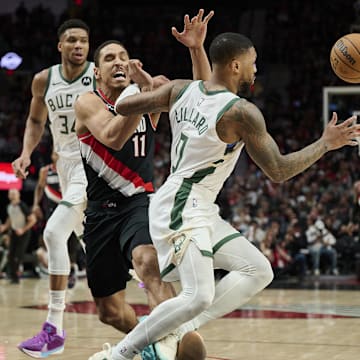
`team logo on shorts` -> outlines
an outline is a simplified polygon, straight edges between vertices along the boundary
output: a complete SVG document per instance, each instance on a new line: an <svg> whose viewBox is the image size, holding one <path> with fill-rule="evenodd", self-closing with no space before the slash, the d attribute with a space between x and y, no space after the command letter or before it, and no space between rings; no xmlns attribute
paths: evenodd
<svg viewBox="0 0 360 360"><path fill-rule="evenodd" d="M92 81L91 77L87 76L86 76L84 77L83 77L81 81L84 86L86 86L90 85Z"/></svg>
<svg viewBox="0 0 360 360"><path fill-rule="evenodd" d="M181 251L182 246L186 238L185 234L181 234L180 236L173 240L173 242L175 254Z"/></svg>

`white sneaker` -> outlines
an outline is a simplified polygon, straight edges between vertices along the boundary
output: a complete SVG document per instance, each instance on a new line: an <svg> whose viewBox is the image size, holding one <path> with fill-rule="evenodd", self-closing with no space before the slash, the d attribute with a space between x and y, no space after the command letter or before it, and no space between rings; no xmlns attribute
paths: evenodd
<svg viewBox="0 0 360 360"><path fill-rule="evenodd" d="M176 358L179 339L178 336L173 333L172 333L157 341L154 345L156 353L156 354L159 360L175 360Z"/></svg>
<svg viewBox="0 0 360 360"><path fill-rule="evenodd" d="M108 343L104 343L103 346L103 350L99 352L96 353L90 357L89 358L88 360L112 360L112 348L110 344Z"/></svg>
<svg viewBox="0 0 360 360"><path fill-rule="evenodd" d="M317 276L321 275L320 274L320 273L319 269L315 269L314 271L314 275Z"/></svg>
<svg viewBox="0 0 360 360"><path fill-rule="evenodd" d="M332 274L336 276L339 275L339 272L337 268L335 268L332 270Z"/></svg>

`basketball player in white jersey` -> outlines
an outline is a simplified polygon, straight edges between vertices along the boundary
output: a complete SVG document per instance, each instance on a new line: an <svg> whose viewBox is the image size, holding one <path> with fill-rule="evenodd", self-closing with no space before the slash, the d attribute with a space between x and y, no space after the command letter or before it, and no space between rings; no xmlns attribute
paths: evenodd
<svg viewBox="0 0 360 360"><path fill-rule="evenodd" d="M265 121L261 112L254 104L236 95L239 91L248 88L255 82L257 52L249 38L237 33L222 33L212 41L209 53L212 66L212 74L209 81L175 80L154 91L128 97L117 103L116 111L122 115L151 112L169 111L172 135L171 156L171 174L152 198L149 211L151 236L158 253L159 265L164 279L171 280L180 279L183 291L179 295L160 304L119 343L113 348L108 360L130 360L148 344L165 337L177 328L179 334L198 328L210 320L218 318L238 308L267 286L274 279L270 264L263 254L234 228L220 217L215 200L225 181L232 172L242 149L245 148L252 159L273 182L282 182L304 171L329 151L348 145L356 146L354 139L360 132L360 125L353 125L354 116L338 125L335 113L318 140L298 151L285 155L281 154L277 145L266 129ZM214 268L226 269L229 273L215 285ZM172 360L177 356L170 349L165 359Z"/></svg>
<svg viewBox="0 0 360 360"><path fill-rule="evenodd" d="M67 245L67 241L73 230L79 238L83 231L82 227L83 213L86 203L86 179L80 155L78 140L74 130L75 118L73 103L80 94L95 89L93 63L87 61L89 49L89 27L80 19L71 19L64 22L58 29L58 50L61 55L61 63L43 70L35 75L32 82L32 98L23 141L23 147L20 157L13 162L13 169L17 177L25 179L28 173L27 169L31 162L30 158L32 153L41 140L47 120L49 118L54 150L59 156L56 165L62 191L62 199L49 219L44 230L44 239L49 253L49 278L50 284L48 314L40 332L34 337L19 344L19 349L28 355L37 358L43 358L53 354L61 353L64 349L65 333L63 329L63 315L65 307L65 294L70 267Z"/></svg>
<svg viewBox="0 0 360 360"><path fill-rule="evenodd" d="M121 75L126 68L130 69L141 65L136 61L131 61L125 47L116 40L109 40L100 45L94 53L95 71L97 82L97 90L81 95L75 103L76 127L80 142L80 148L88 181L87 194L88 199L84 235L86 246L87 277L89 286L97 307L99 317L103 323L110 325L122 332L127 333L136 326L138 320L134 311L126 301L126 287L129 269L133 269L142 281L145 288L150 308L174 295L172 288L161 282L156 253L150 238L148 220L148 208L149 196L154 190L153 183L154 141L155 131L160 114L145 114L136 130L130 129L127 122L125 127L113 110L116 100L135 92L134 85L129 85L129 77ZM174 36L189 49L192 59L194 76L198 78L209 78L211 71L203 44L206 34L207 24L214 12L212 11L203 18L204 10L200 9L197 15L191 19L186 14L184 18L184 31L180 33L173 27L172 32ZM137 82L136 91L149 87L144 74L133 81ZM156 359L155 350L150 346L141 353L143 359ZM102 360L111 346L107 343L102 351L91 356L90 360ZM183 349L189 350L195 346L179 346L181 358L189 359ZM199 334L193 333L188 339L199 339ZM138 139L142 139L143 147L137 147ZM199 345L199 350L204 354L204 348Z"/></svg>

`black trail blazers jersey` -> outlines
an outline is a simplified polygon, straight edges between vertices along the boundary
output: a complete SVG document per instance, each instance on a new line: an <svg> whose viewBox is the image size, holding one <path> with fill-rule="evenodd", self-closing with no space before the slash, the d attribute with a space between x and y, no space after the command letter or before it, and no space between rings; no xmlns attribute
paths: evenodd
<svg viewBox="0 0 360 360"><path fill-rule="evenodd" d="M89 132L79 135L80 145L80 150L84 166L88 181L87 192L88 200L93 201L103 201L115 199L127 198L136 194L145 193L151 193L154 191L153 182L153 167L155 135L155 129L148 114L144 114L136 130L120 151L113 150L100 142ZM99 89L94 91L103 101L110 112L116 115L114 111L114 105Z"/></svg>

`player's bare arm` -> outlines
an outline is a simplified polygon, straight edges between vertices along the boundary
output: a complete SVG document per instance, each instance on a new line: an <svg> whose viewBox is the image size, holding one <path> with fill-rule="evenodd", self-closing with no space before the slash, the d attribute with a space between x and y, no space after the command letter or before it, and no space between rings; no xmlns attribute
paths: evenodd
<svg viewBox="0 0 360 360"><path fill-rule="evenodd" d="M47 84L49 71L46 69L35 75L33 80L31 89L32 93L32 98L30 106L29 114L26 123L26 128L24 137L23 154L31 153L40 141L43 134L47 118L48 111L46 106L44 97Z"/></svg>
<svg viewBox="0 0 360 360"><path fill-rule="evenodd" d="M93 93L86 93L79 96L74 105L76 117L76 131L78 135L85 133L86 131L90 131L96 139L97 139L105 145L115 150L120 150L126 142L135 131L142 116L132 114L126 117L119 115L114 116L113 114L109 112L100 98Z"/></svg>
<svg viewBox="0 0 360 360"><path fill-rule="evenodd" d="M171 28L172 35L182 44L189 48L191 58L193 67L193 79L197 80L200 79L206 80L210 79L211 73L211 67L205 50L203 46L206 37L207 29L207 25L209 21L214 15L214 11L210 11L203 19L204 13L204 9L200 9L197 15L190 19L189 15L184 15L184 28L182 32L180 32L174 27Z"/></svg>
<svg viewBox="0 0 360 360"><path fill-rule="evenodd" d="M190 80L173 80L168 83L150 92L146 92L139 94L129 96L118 102L116 108L116 112L123 115L138 114L162 112L168 112L171 105L176 99L176 97L183 87L187 84L191 82Z"/></svg>
<svg viewBox="0 0 360 360"><path fill-rule="evenodd" d="M346 145L356 145L354 138L359 131L359 125L353 125L353 117L349 118L341 124L337 125L337 117L335 113L325 129L322 135L318 140L298 151L284 155L280 153L278 146L272 137L267 131L265 121L262 114L258 108L253 104L246 102L245 107L238 103L233 106L237 109L238 132L245 143L246 149L249 155L271 180L275 182L282 182L297 175L308 168L318 160L328 151L336 149Z"/></svg>
<svg viewBox="0 0 360 360"><path fill-rule="evenodd" d="M25 179L28 173L26 169L30 164L30 157L35 148L39 143L42 137L47 119L47 108L44 100L44 96L48 77L48 68L34 75L31 88L32 96L29 113L26 122L26 126L24 134L22 152L19 158L16 159L12 164L15 175L20 178Z"/></svg>
<svg viewBox="0 0 360 360"><path fill-rule="evenodd" d="M38 180L34 192L33 203L32 210L38 217L42 217L42 212L40 207L40 203L43 197L44 191L46 184L47 175L48 171L47 166L43 166L39 171Z"/></svg>
<svg viewBox="0 0 360 360"><path fill-rule="evenodd" d="M128 66L129 72L129 76L133 82L137 84L141 90L141 92L151 91L154 88L160 87L162 85L170 81L168 78L163 75L158 75L153 77L148 73L142 69L143 64L140 60L136 59L130 59ZM150 115L153 126L156 128L160 117L161 113L152 113L148 115Z"/></svg>
<svg viewBox="0 0 360 360"><path fill-rule="evenodd" d="M137 59L130 59L128 64L129 76L131 80L135 83L139 85L140 89L144 92L147 91L151 91L153 88L153 79L151 75L142 69L143 65L141 61Z"/></svg>

